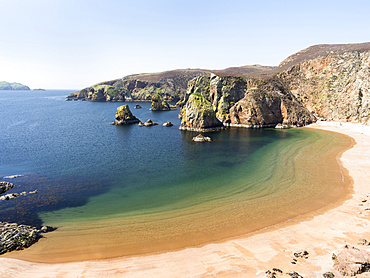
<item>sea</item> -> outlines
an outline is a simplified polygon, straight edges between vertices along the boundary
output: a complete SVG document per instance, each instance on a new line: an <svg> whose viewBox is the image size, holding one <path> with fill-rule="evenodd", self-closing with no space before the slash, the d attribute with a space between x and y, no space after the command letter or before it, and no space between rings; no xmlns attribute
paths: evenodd
<svg viewBox="0 0 370 278"><path fill-rule="evenodd" d="M34 260L49 261L52 256L58 261L76 260L60 252L68 246L82 259L101 258L140 254L185 248L223 240L263 229L325 207L340 200L349 190L350 180L338 159L339 154L352 145L351 138L339 134L304 128L298 128L281 130L271 128L259 129L231 128L223 131L202 134L212 138L212 142L196 143L190 140L200 132L180 131L179 111L150 111L150 102L107 102L65 101L71 90L47 90L43 91L0 91L0 181L14 182L14 188L7 193L28 193L15 199L0 201L0 221L16 222L40 227L45 225L58 228L37 245L50 247L39 258L33 253ZM143 122L150 119L159 125L148 127L141 127L137 125L117 126L112 125L117 107L127 103L132 113ZM173 127L163 127L166 121L173 122ZM2 178L10 175L22 175L14 179ZM140 104L142 109L134 109L135 104ZM38 193L28 194L36 189Z"/></svg>

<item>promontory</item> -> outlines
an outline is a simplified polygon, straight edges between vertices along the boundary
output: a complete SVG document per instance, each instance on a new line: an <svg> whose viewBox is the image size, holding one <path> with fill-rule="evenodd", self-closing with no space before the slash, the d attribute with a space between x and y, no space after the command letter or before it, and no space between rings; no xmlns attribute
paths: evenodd
<svg viewBox="0 0 370 278"><path fill-rule="evenodd" d="M29 87L24 85L20 83L12 83L4 81L0 81L0 90L30 90L30 88Z"/></svg>

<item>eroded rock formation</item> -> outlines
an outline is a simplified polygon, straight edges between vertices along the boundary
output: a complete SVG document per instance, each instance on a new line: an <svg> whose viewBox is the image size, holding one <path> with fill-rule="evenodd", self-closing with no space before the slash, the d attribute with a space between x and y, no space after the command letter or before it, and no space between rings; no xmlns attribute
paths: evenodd
<svg viewBox="0 0 370 278"><path fill-rule="evenodd" d="M178 109L176 107L171 105L164 99L158 94L155 94L151 97L152 101L150 110L155 111L165 111L174 110Z"/></svg>
<svg viewBox="0 0 370 278"><path fill-rule="evenodd" d="M290 126L303 126L313 122L317 119L295 98L278 78L266 80L251 78L230 76L222 77L212 74L208 74L197 78L189 82L189 87L184 99L182 108L180 113L182 129L198 130L215 129L225 126L256 127L275 127L278 123Z"/></svg>
<svg viewBox="0 0 370 278"><path fill-rule="evenodd" d="M139 123L141 121L135 117L131 112L128 105L123 105L119 107L118 106L117 111L115 117L115 121L112 123L115 125L123 125Z"/></svg>

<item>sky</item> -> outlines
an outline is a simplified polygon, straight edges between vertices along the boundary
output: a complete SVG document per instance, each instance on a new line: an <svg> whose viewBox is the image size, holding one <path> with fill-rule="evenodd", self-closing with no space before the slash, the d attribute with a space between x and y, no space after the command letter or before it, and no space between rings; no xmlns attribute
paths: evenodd
<svg viewBox="0 0 370 278"><path fill-rule="evenodd" d="M131 74L186 68L221 69L228 67L258 64L275 66L290 55L309 46L317 44L358 43L370 41L370 0L331 1L249 0L211 0L131 0L0 0L0 81L19 82L32 88L57 89L72 89L77 90L97 83L122 77Z"/></svg>

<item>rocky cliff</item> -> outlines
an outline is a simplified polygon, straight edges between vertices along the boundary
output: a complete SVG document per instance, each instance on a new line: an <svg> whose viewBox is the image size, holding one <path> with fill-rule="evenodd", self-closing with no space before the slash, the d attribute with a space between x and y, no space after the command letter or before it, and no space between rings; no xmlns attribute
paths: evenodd
<svg viewBox="0 0 370 278"><path fill-rule="evenodd" d="M286 126L302 126L315 122L316 118L333 119L339 121L348 121L357 123L370 124L370 43L362 44L336 45L320 45L307 48L287 58L277 67L262 71L255 71L241 75L213 74L206 74L191 81L183 101L180 115L182 129L205 128L203 123L207 123L206 129L214 128L220 128L220 123L224 126L259 127L275 126L279 124ZM203 106L195 105L195 96L197 92L202 98ZM204 114L205 106L208 110Z"/></svg>
<svg viewBox="0 0 370 278"><path fill-rule="evenodd" d="M314 59L302 62L277 75L284 80L288 86L291 93L306 107L314 114L322 118L328 118L340 121L347 121L366 124L370 124L370 51L353 51L340 54L332 54L325 56L320 56Z"/></svg>
<svg viewBox="0 0 370 278"><path fill-rule="evenodd" d="M189 69L183 70L176 70L157 73L132 75L124 77L124 78L97 84L83 89L68 96L66 100L78 100L101 101L152 101L152 95L160 95L165 101L178 101L183 97L187 87L188 81L207 72L207 70Z"/></svg>
<svg viewBox="0 0 370 278"><path fill-rule="evenodd" d="M257 127L273 127L280 123L291 126L302 126L314 122L316 119L286 88L282 81L277 78L266 80L252 78L231 76L225 76L221 77L214 74L207 74L191 81L184 99L184 104L180 113L181 121L181 129L199 130L216 128L218 129L224 126Z"/></svg>
<svg viewBox="0 0 370 278"><path fill-rule="evenodd" d="M68 96L67 100L109 101L152 101L152 95L160 95L166 101L178 101L184 97L189 81L198 76L212 71L203 69L179 69L156 73L139 74L127 76L122 78L97 84L73 93ZM222 74L234 74L241 75L253 73L259 73L271 70L275 67L269 67L256 65L251 66L233 67L222 70L216 70L211 72Z"/></svg>
<svg viewBox="0 0 370 278"><path fill-rule="evenodd" d="M189 82L189 85L184 99L182 108L180 112L181 124L180 129L187 130L191 130L200 131L212 129L219 129L223 127L222 123L216 116L217 111L215 110L210 97L210 81L215 75L211 74L207 74L196 78Z"/></svg>

